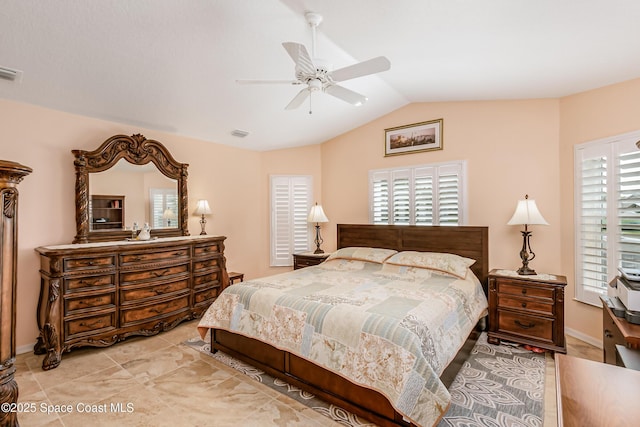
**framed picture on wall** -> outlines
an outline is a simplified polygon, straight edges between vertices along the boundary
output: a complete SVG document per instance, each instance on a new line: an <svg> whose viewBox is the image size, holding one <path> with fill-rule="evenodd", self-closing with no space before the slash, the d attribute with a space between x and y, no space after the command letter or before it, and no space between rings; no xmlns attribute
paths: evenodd
<svg viewBox="0 0 640 427"><path fill-rule="evenodd" d="M385 156L404 154L427 151L442 150L443 148L442 130L443 124L443 119L439 119L385 129Z"/></svg>

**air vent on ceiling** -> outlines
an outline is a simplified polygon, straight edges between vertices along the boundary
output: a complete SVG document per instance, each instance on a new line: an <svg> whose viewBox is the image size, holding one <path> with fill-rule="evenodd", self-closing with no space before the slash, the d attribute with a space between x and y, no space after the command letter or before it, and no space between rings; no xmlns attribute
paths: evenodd
<svg viewBox="0 0 640 427"><path fill-rule="evenodd" d="M0 79L4 80L20 82L22 77L22 71L12 69L5 67L0 66Z"/></svg>
<svg viewBox="0 0 640 427"><path fill-rule="evenodd" d="M231 132L232 135L237 137L242 138L246 137L249 133L250 132L242 130L236 129Z"/></svg>

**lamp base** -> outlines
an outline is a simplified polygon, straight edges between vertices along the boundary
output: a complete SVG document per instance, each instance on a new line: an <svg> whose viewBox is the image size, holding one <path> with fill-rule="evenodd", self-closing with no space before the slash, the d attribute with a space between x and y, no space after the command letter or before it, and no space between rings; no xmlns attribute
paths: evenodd
<svg viewBox="0 0 640 427"><path fill-rule="evenodd" d="M535 270L531 269L527 266L523 266L517 270L517 273L520 275L535 275L537 274Z"/></svg>
<svg viewBox="0 0 640 427"><path fill-rule="evenodd" d="M322 249L318 248L314 251L314 254L322 254L325 252Z"/></svg>

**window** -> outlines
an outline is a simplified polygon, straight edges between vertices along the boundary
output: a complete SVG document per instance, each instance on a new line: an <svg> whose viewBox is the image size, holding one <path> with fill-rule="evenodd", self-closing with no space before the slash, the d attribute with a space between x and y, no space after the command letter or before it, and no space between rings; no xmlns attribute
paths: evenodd
<svg viewBox="0 0 640 427"><path fill-rule="evenodd" d="M581 301L600 306L599 296L607 294L607 283L616 276L618 267L639 269L640 265L640 152L634 143L640 138L640 132L633 133L577 145L574 150L576 234L576 298Z"/></svg>
<svg viewBox="0 0 640 427"><path fill-rule="evenodd" d="M270 266L293 266L292 253L309 251L312 239L307 217L312 203L312 176L271 176L270 180L271 196L271 239Z"/></svg>
<svg viewBox="0 0 640 427"><path fill-rule="evenodd" d="M151 221L150 225L152 229L172 227L177 227L178 222L177 218L178 212L178 196L175 188L150 188L150 205ZM141 223L138 227L142 227Z"/></svg>
<svg viewBox="0 0 640 427"><path fill-rule="evenodd" d="M370 212L370 221L374 224L416 225L462 225L466 222L465 172L467 163L461 160L456 162L390 169L373 170L369 172Z"/></svg>

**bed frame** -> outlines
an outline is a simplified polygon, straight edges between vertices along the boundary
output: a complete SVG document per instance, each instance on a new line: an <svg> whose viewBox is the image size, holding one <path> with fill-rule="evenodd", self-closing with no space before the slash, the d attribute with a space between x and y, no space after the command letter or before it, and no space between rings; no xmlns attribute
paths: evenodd
<svg viewBox="0 0 640 427"><path fill-rule="evenodd" d="M211 351L215 353L219 350L260 369L271 375L307 391L328 402L341 407L381 426L409 426L413 425L394 409L386 397L376 391L354 384L342 377L293 354L278 349L260 341L219 329L211 329ZM471 268L482 283L485 293L487 293L488 261L488 227L452 226L398 226L376 225L352 225L338 224L337 229L337 247L373 247L406 250L452 253L477 260Z"/></svg>

